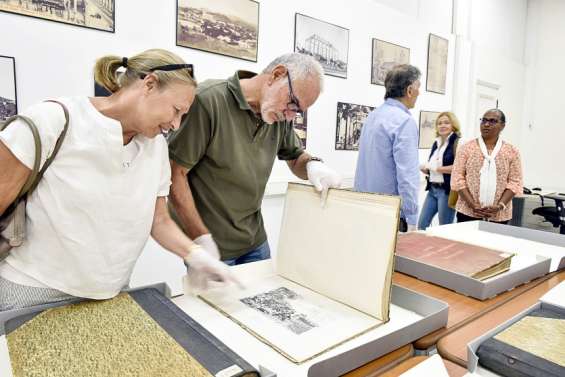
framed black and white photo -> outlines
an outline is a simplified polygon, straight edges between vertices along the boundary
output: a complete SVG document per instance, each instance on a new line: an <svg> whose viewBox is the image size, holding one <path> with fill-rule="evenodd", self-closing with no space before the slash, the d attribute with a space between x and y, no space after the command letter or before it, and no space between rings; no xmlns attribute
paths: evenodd
<svg viewBox="0 0 565 377"><path fill-rule="evenodd" d="M10 117L17 114L17 93L16 84L15 61L13 57L4 56L0 55L0 121L4 121Z"/></svg>
<svg viewBox="0 0 565 377"><path fill-rule="evenodd" d="M429 35L428 51L427 72L426 89L427 91L441 94L445 94L446 90L447 63L448 57L448 40L433 34Z"/></svg>
<svg viewBox="0 0 565 377"><path fill-rule="evenodd" d="M73 25L114 33L115 29L115 11L114 4L115 0L0 0L0 11L38 18Z"/></svg>
<svg viewBox="0 0 565 377"><path fill-rule="evenodd" d="M340 102L337 105L336 130L336 135L335 150L350 150L355 151L359 149L359 141L363 124L371 111L374 110L374 107L362 105Z"/></svg>
<svg viewBox="0 0 565 377"><path fill-rule="evenodd" d="M301 142L302 148L304 149L306 148L307 132L307 112L302 113L304 114L297 113L295 117L293 122L294 130Z"/></svg>
<svg viewBox="0 0 565 377"><path fill-rule="evenodd" d="M435 128L437 118L440 112L428 111L420 111L419 126L419 149L431 149L432 145L436 138L436 126Z"/></svg>
<svg viewBox="0 0 565 377"><path fill-rule="evenodd" d="M380 85L384 85L384 83L387 73L394 67L401 64L409 64L410 58L410 49L405 47L388 42L376 39L372 39L372 58L371 81L372 84Z"/></svg>
<svg viewBox="0 0 565 377"><path fill-rule="evenodd" d="M302 14L296 13L295 18L295 34L294 51L312 56L318 60L324 68L325 74L343 78L347 78L348 55L349 41L349 30L345 28L307 16Z"/></svg>
<svg viewBox="0 0 565 377"><path fill-rule="evenodd" d="M259 2L250 0L177 0L177 10L176 45L182 46L251 61L257 62L259 19Z"/></svg>

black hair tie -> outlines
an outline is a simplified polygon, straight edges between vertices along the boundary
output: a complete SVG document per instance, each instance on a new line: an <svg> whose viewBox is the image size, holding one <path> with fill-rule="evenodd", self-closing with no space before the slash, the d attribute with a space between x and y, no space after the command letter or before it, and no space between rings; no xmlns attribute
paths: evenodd
<svg viewBox="0 0 565 377"><path fill-rule="evenodd" d="M123 57L122 60L122 66L126 68L128 67L128 59L127 57Z"/></svg>

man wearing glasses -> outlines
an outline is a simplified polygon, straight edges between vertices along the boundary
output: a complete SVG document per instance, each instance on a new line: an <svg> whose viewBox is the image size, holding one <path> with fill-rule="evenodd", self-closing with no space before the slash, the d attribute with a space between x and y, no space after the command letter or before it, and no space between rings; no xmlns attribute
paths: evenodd
<svg viewBox="0 0 565 377"><path fill-rule="evenodd" d="M172 171L172 182L169 208L182 229L196 242L228 264L240 264L270 258L270 252L261 212L261 204L266 185L276 157L286 162L293 173L301 179L309 179L318 191L326 192L330 187L338 187L341 181L339 175L324 164L319 158L313 157L302 150L300 142L293 129L292 122L297 113L305 112L317 99L323 87L323 69L317 61L306 55L292 53L278 57L259 74L239 70L228 80L207 80L198 86L196 97L187 115L183 118L180 130L170 137L169 148Z"/></svg>

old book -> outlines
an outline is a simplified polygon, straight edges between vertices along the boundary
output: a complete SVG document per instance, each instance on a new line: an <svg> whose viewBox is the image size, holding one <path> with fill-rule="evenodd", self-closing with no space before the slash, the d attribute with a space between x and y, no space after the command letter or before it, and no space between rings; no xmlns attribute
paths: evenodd
<svg viewBox="0 0 565 377"><path fill-rule="evenodd" d="M438 237L426 235L422 233L413 232L399 236L396 248L397 255L436 267L440 269L457 273L479 280L484 280L509 270L512 258L514 254Z"/></svg>
<svg viewBox="0 0 565 377"><path fill-rule="evenodd" d="M7 343L14 377L51 376L122 376L190 376L201 377L260 376L256 370L193 320L155 289L144 289L139 291L121 294L113 299L102 301L85 301L15 318L6 322Z"/></svg>
<svg viewBox="0 0 565 377"><path fill-rule="evenodd" d="M565 376L565 313L561 311L541 308L533 311L493 337L482 343L477 350L480 365L490 370L505 376Z"/></svg>
<svg viewBox="0 0 565 377"><path fill-rule="evenodd" d="M289 184L285 205L275 269L270 276L265 276L247 284L245 289L212 290L202 295L202 299L235 321L245 329L295 363L302 363L388 321L393 264L400 205L400 199L396 197L334 189L330 190L325 206L321 206L320 194L310 186L298 184Z"/></svg>

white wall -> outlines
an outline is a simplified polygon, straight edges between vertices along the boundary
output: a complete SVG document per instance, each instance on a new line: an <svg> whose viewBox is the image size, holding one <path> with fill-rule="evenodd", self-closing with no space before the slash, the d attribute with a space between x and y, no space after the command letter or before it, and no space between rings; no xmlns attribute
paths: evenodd
<svg viewBox="0 0 565 377"><path fill-rule="evenodd" d="M260 70L274 58L293 49L294 31L294 14L298 12L350 29L348 79L326 76L326 89L316 104L309 110L308 131L308 151L323 158L351 182L357 157L357 152L334 151L336 104L340 101L376 106L383 102L384 87L370 84L371 60L371 39L376 38L402 45L410 48L411 63L419 67L423 73L422 82L424 86L414 114L417 120L420 109L438 111L451 108L453 73L453 39L451 35L451 0L417 1L404 2L407 8L399 7L400 2L384 2L397 7L391 8L381 2L371 0L337 1L312 0L308 1L291 0L285 1L261 0L258 63L251 62L175 46L175 1L154 1L141 4L136 1L116 1L116 33L110 33L0 12L0 55L14 56L16 60L19 110L48 97L89 95L93 93L92 67L96 58L105 54L130 55L148 48L158 47L172 50L189 62L194 63L197 79L229 77L237 69ZM427 93L425 89L428 37L430 32L450 39L450 48L446 95ZM182 268L174 257L165 254L153 243L149 243L133 278L132 284L165 279L178 288L178 279L182 273ZM264 213L272 246L275 250L282 207L282 197L265 198ZM276 162L271 180L274 193L291 177L285 164ZM424 159L429 151L422 151L421 155Z"/></svg>
<svg viewBox="0 0 565 377"><path fill-rule="evenodd" d="M523 110L524 104L524 77L525 73L524 54L526 30L527 0L456 0L456 32L457 36L456 73L458 80L455 86L454 99L454 108L462 123L463 138L469 139L477 136L478 120L482 115L477 110L477 98L479 94L477 83L482 82L499 89L490 92L496 93L499 102L499 108L505 112L508 122L503 134L504 139L521 148L521 131L524 120Z"/></svg>
<svg viewBox="0 0 565 377"><path fill-rule="evenodd" d="M565 137L565 127L563 123L563 111L564 103L562 93L565 86L565 77L562 73L565 66L565 2L556 0L534 0L529 2L526 49L525 60L526 64L525 87L525 114L522 130L522 139L526 141L522 145L523 160L526 184L532 187L555 188L565 192L565 179L562 166Z"/></svg>

